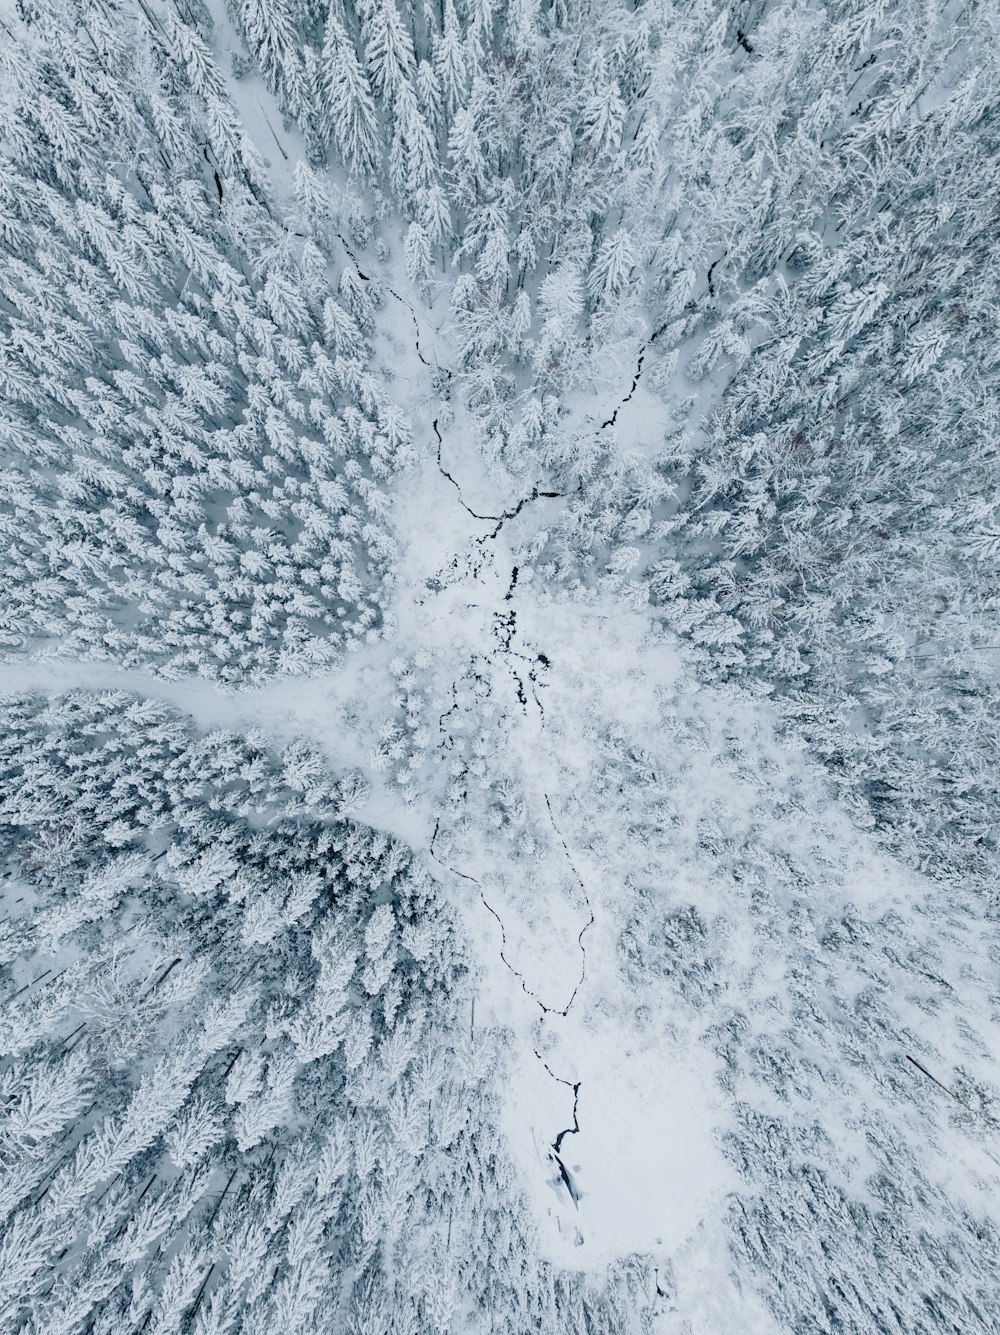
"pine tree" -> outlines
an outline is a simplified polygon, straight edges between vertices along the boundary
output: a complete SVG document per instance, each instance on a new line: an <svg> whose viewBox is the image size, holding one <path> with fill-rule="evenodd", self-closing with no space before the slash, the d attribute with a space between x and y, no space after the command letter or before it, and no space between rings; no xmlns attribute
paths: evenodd
<svg viewBox="0 0 1000 1335"><path fill-rule="evenodd" d="M366 178L374 177L382 157L378 133L378 121L371 89L352 43L339 19L331 10L327 22L321 63L327 120L339 153L351 172Z"/></svg>

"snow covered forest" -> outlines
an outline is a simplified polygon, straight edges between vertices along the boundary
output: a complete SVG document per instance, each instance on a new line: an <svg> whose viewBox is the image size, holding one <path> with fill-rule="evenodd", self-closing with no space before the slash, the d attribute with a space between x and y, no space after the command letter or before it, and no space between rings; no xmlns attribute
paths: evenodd
<svg viewBox="0 0 1000 1335"><path fill-rule="evenodd" d="M958 0L0 0L0 1331L18 1335L800 1335L1000 1332L1000 344L1000 2Z"/></svg>

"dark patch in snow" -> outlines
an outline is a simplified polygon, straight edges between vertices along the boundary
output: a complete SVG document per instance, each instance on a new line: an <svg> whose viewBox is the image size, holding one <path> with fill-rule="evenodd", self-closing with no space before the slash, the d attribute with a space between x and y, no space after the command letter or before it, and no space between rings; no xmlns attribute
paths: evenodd
<svg viewBox="0 0 1000 1335"><path fill-rule="evenodd" d="M642 373L646 353L649 348L665 330L666 324L655 330L643 345L638 356L636 369L629 392L625 395L616 407L611 417L602 422L600 430L603 430L616 423L619 412L623 406L631 400L638 386Z"/></svg>

